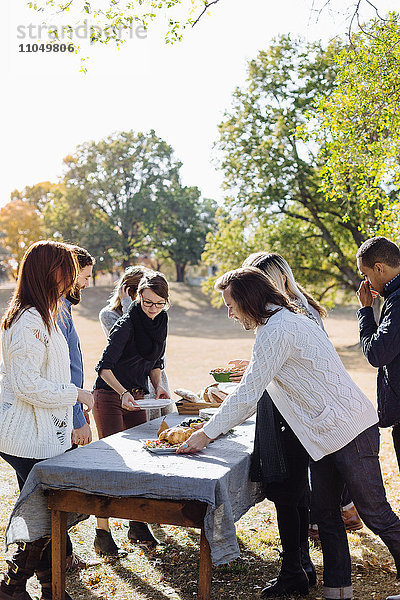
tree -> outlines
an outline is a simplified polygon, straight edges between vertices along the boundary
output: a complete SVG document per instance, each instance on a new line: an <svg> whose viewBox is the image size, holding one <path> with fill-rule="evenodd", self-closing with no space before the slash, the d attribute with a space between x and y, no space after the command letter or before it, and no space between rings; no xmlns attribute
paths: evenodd
<svg viewBox="0 0 400 600"><path fill-rule="evenodd" d="M30 245L40 239L44 239L43 219L41 215L35 208L25 201L18 198L18 192L14 192L12 200L0 209L0 229L2 233L1 244L6 255L3 259L3 263L13 274L16 277L21 259Z"/></svg>
<svg viewBox="0 0 400 600"><path fill-rule="evenodd" d="M107 216L99 209L79 200L82 198L78 195L69 194L63 185L59 184L58 188L62 193L55 195L43 209L43 222L47 237L75 244L87 249L91 255L97 259L93 272L93 279L95 284L97 270L105 271L112 270L115 260L113 249L118 242L118 236L112 227Z"/></svg>
<svg viewBox="0 0 400 600"><path fill-rule="evenodd" d="M76 28L83 25L82 21L86 21L90 42L106 44L113 42L119 47L125 40L124 34L129 34L134 26L140 26L146 31L158 16L167 16L167 29L165 37L166 43L172 43L181 39L186 28L195 26L212 5L216 5L220 0L192 0L188 6L180 0L160 0L156 2L144 2L140 0L108 0L104 2L97 0L37 0L33 2L27 2L28 6L42 15L45 21L54 22L54 17L62 13L69 18L69 23L62 26L62 37L66 36L73 42ZM54 27L49 28L52 39L60 39L60 28Z"/></svg>
<svg viewBox="0 0 400 600"><path fill-rule="evenodd" d="M67 196L72 207L79 206L98 219L102 214L114 233L114 255L120 259L124 267L133 263L139 254L151 250L149 232L158 210L160 196L166 197L173 183L179 180L179 170L181 163L174 157L172 148L152 131L148 134L129 131L114 134L97 143L91 142L79 146L75 154L64 159L67 168L64 180Z"/></svg>
<svg viewBox="0 0 400 600"><path fill-rule="evenodd" d="M232 216L239 218L245 210L246 218L251 220L253 230L260 226L265 234L265 243L257 248L279 251L294 265L301 281L321 296L331 290L342 288L353 290L358 289L359 279L355 262L355 253L363 238L360 228L375 218L371 212L362 211L355 195L347 198L352 210L352 218L344 222L341 209L335 202L327 202L320 188L318 146L315 140L307 145L295 131L305 122L306 115L316 118L316 98L331 95L334 88L337 68L333 58L341 49L339 42L331 42L325 50L320 43L307 43L289 36L280 36L266 51L260 52L257 58L249 63L247 87L235 90L232 109L220 126L220 139L218 146L223 156L221 165L225 176L225 185L230 197L224 209ZM214 261L218 258L214 251L216 240L208 239L205 258L210 255ZM230 225L224 221L219 226L226 227Z"/></svg>
<svg viewBox="0 0 400 600"><path fill-rule="evenodd" d="M342 212L345 222L355 222L354 208L363 219L356 221L365 237L378 234L399 237L399 208L398 197L400 185L399 153L400 149L400 16L392 12L386 20L373 20L351 37L351 43L335 56L338 74L335 89L331 95L321 97L317 104L317 119L310 117L307 127L308 139L325 140L320 152L322 185L321 189L327 202Z"/></svg>
<svg viewBox="0 0 400 600"><path fill-rule="evenodd" d="M27 2L28 6L41 14L45 22L54 22L54 18L61 14L68 17L69 23L62 27L62 39L66 35L70 40L74 40L74 34L77 26L81 26L90 19L88 27L89 39L92 44L99 43L106 44L113 42L119 47L125 40L124 35L131 31L134 25L140 25L145 29L149 29L154 21L161 16L167 17L167 31L165 37L166 43L172 43L182 39L184 31L189 27L194 27L209 10L213 6L218 4L220 0L193 0L186 4L180 0L159 0L155 2L144 2L142 0L64 0L36 0ZM349 2L347 18L349 25L348 29L350 35L354 23L360 21L360 13L363 6L374 9L378 17L380 17L377 7L369 0L358 0L354 3ZM334 11L335 5L334 0L325 0L320 10L313 5L309 15L317 14L316 18L328 7ZM59 27L49 27L49 32L54 39L60 39ZM343 17L343 6L339 13Z"/></svg>
<svg viewBox="0 0 400 600"><path fill-rule="evenodd" d="M155 213L155 220L151 227L150 235L152 248L156 251L156 255L164 259L169 259L174 262L176 270L176 280L180 282L184 281L186 266L199 263L205 245L206 235L214 228L216 204L212 199L200 199L200 190L196 187L182 187L179 182L175 182L171 189L159 196L157 204L158 209Z"/></svg>

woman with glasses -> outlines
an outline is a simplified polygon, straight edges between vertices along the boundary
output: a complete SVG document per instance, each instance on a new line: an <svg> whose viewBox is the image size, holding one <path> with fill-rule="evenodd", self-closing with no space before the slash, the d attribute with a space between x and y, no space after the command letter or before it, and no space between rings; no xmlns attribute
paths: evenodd
<svg viewBox="0 0 400 600"><path fill-rule="evenodd" d="M169 398L169 394L162 383L161 376L166 345L169 297L168 282L161 273L151 271L144 274L138 286L136 300L131 305L127 313L120 318L111 330L106 347L96 368L98 375L94 388L95 405L93 411L98 433L100 439L146 422L146 411L140 409L136 401L149 394L148 383L149 378L154 389L156 399ZM116 555L120 553L111 535L107 519L98 519L98 527L96 531L95 548L96 552L103 555ZM139 541L156 545L157 541L153 536L146 524L131 521L128 536L131 541Z"/></svg>
<svg viewBox="0 0 400 600"><path fill-rule="evenodd" d="M154 271L143 265L135 265L126 268L119 280L117 281L112 294L106 306L100 311L99 316L100 323L107 338L119 318L127 313L132 303L137 299L138 287L140 282L144 275L154 273ZM147 411L148 419L150 420L164 416L173 412L173 405L169 405L161 409L150 409ZM161 386L170 394L168 379L164 368L161 372ZM151 398L155 396L155 391L149 378L147 384Z"/></svg>

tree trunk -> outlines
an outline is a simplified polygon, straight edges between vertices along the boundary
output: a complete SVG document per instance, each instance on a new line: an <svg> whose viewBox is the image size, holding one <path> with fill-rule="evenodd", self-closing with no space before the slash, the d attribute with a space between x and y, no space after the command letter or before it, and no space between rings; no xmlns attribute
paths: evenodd
<svg viewBox="0 0 400 600"><path fill-rule="evenodd" d="M182 263L175 263L176 271L176 281L179 282L184 282L185 274L186 264Z"/></svg>

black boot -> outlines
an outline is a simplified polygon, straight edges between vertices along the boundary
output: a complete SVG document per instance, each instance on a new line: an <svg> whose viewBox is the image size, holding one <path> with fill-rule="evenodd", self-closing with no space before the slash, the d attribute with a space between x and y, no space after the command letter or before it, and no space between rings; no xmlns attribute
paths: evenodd
<svg viewBox="0 0 400 600"><path fill-rule="evenodd" d="M36 576L41 586L41 596L40 600L52 600L52 570L51 563L52 559L51 554L51 544L49 543L46 547L43 553L39 564L37 569L35 570ZM65 590L65 600L72 600L68 593Z"/></svg>
<svg viewBox="0 0 400 600"><path fill-rule="evenodd" d="M129 523L128 538L131 542L144 543L151 547L156 546L159 542L153 535L147 523L140 522L136 521L130 521Z"/></svg>
<svg viewBox="0 0 400 600"><path fill-rule="evenodd" d="M317 578L316 575L316 570L314 565L311 560L309 553L309 547L308 540L307 540L301 544L300 548L301 564L308 578L309 586L312 587L316 585Z"/></svg>
<svg viewBox="0 0 400 600"><path fill-rule="evenodd" d="M29 543L18 543L18 547L12 556L11 560L7 560L8 567L8 571L4 578L0 584L0 600L33 600L26 590L26 582L33 574L40 561L44 549L47 543L47 539L42 539Z"/></svg>
<svg viewBox="0 0 400 600"><path fill-rule="evenodd" d="M307 595L309 592L309 585L308 578L301 564L300 549L299 550L290 552L283 552L283 556L280 574L274 582L263 589L261 593L261 598L269 598L284 597L292 594Z"/></svg>
<svg viewBox="0 0 400 600"><path fill-rule="evenodd" d="M96 534L94 542L94 546L95 552L101 556L106 556L120 558L126 556L127 552L120 549L116 544L110 532L102 529L96 529Z"/></svg>
<svg viewBox="0 0 400 600"><path fill-rule="evenodd" d="M46 570L38 571L36 572L36 576L41 586L41 596L40 600L52 600L52 568L47 568ZM65 600L73 600L65 590Z"/></svg>

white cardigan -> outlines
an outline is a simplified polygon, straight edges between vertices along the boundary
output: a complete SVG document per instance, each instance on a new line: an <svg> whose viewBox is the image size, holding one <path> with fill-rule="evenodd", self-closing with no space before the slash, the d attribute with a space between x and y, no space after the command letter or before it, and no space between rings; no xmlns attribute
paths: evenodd
<svg viewBox="0 0 400 600"><path fill-rule="evenodd" d="M374 406L351 379L327 335L314 321L303 315L282 308L270 318L266 324L258 327L250 363L237 389L224 401L219 410L203 428L207 436L214 438L249 418L255 411L258 400L266 388L278 409L312 458L317 460L340 449L369 427L379 421Z"/></svg>
<svg viewBox="0 0 400 600"><path fill-rule="evenodd" d="M36 309L32 308L23 312L12 324L10 328L2 331L2 362L0 368L0 451L10 455L29 458L44 459L60 454L71 447L72 415L72 408L77 399L77 389L70 381L70 363L67 343L60 329L55 325L50 334Z"/></svg>

